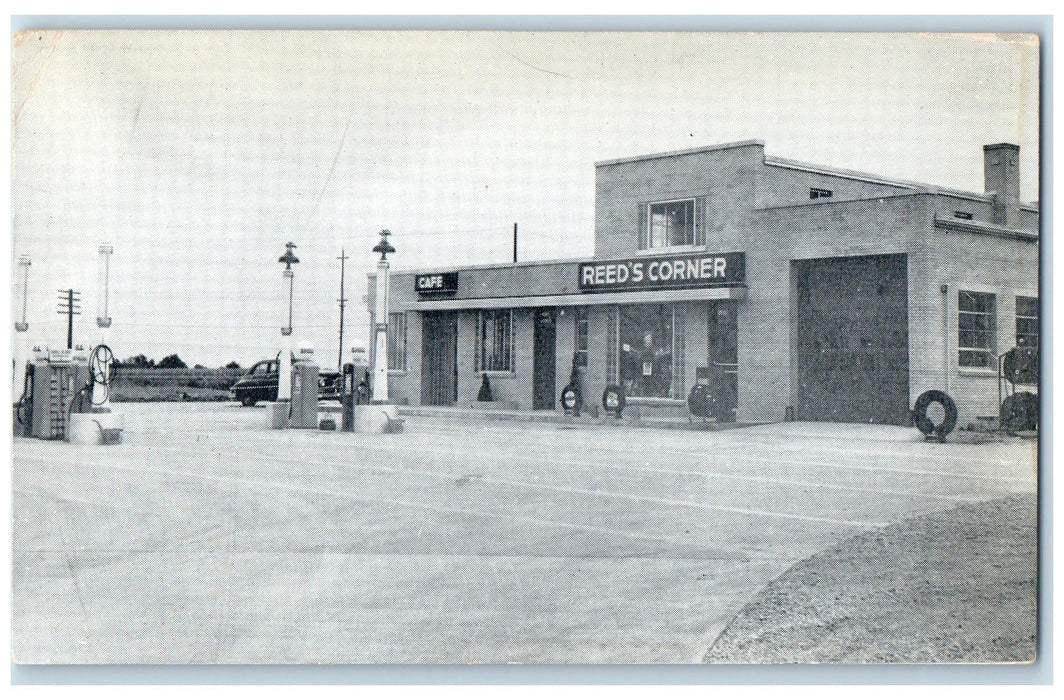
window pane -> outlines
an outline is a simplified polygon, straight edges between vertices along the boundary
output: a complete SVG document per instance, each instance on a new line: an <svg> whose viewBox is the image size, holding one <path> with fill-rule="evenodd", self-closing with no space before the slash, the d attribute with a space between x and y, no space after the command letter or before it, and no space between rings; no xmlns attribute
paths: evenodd
<svg viewBox="0 0 1064 700"><path fill-rule="evenodd" d="M989 353L981 351L962 350L960 353L960 365L967 367L993 367L993 360Z"/></svg>
<svg viewBox="0 0 1064 700"><path fill-rule="evenodd" d="M1038 299L1029 297L1016 297L1016 345L1022 347L1038 347Z"/></svg>
<svg viewBox="0 0 1064 700"><path fill-rule="evenodd" d="M620 306L620 344L618 356L618 366L621 385L627 396L665 398L670 397L673 371L672 361L673 343L672 306L667 304L649 305Z"/></svg>
<svg viewBox="0 0 1064 700"><path fill-rule="evenodd" d="M965 311L989 313L993 311L993 303L994 295L986 293L979 293L960 291L960 310Z"/></svg>
<svg viewBox="0 0 1064 700"><path fill-rule="evenodd" d="M690 245L695 244L695 207L694 200L682 200L684 201L657 203L648 205L648 243L650 248Z"/></svg>
<svg viewBox="0 0 1064 700"><path fill-rule="evenodd" d="M480 316L479 343L479 371L512 371L512 312L508 310L490 310L481 312Z"/></svg>
<svg viewBox="0 0 1064 700"><path fill-rule="evenodd" d="M993 367L995 348L995 294L960 291L958 295L958 363L964 367Z"/></svg>
<svg viewBox="0 0 1064 700"><path fill-rule="evenodd" d="M588 330L587 307L574 307L574 329L575 333L574 342L574 351L577 367L586 369L588 361Z"/></svg>
<svg viewBox="0 0 1064 700"><path fill-rule="evenodd" d="M1020 316L1037 318L1039 314L1038 299L1029 297L1016 297L1016 316Z"/></svg>
<svg viewBox="0 0 1064 700"><path fill-rule="evenodd" d="M405 361L406 357L406 317L404 312L389 313L388 336L388 370L402 371L406 369Z"/></svg>

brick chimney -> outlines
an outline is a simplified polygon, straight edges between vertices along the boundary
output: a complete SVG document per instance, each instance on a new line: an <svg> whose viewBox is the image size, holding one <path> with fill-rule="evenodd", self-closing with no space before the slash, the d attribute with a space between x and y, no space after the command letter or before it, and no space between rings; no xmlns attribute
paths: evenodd
<svg viewBox="0 0 1064 700"><path fill-rule="evenodd" d="M993 223L1007 227L1014 226L1018 223L1019 209L1019 146L1007 143L984 145L985 193L995 195Z"/></svg>

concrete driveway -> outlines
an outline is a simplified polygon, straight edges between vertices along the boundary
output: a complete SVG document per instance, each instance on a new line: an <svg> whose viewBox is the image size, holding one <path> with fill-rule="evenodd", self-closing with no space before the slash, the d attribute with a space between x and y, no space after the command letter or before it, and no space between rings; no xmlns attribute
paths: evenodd
<svg viewBox="0 0 1064 700"><path fill-rule="evenodd" d="M715 432L410 418L404 434L377 436L333 432L268 430L268 409L222 404L123 404L127 429L122 446L81 446L19 438L13 445L13 654L18 663L506 663L698 663L722 628L751 597L793 563L858 532L907 516L1036 489L1036 458L1030 441L978 445L925 443L909 428L794 423Z"/></svg>

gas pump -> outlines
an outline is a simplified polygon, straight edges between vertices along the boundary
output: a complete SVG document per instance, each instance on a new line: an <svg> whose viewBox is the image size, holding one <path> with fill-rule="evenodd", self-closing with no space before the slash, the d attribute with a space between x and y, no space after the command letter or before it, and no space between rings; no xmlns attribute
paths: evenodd
<svg viewBox="0 0 1064 700"><path fill-rule="evenodd" d="M110 367L114 355L107 346L99 345L89 356L81 345L71 349L52 350L38 345L33 350L34 360L26 365L23 393L16 407L16 436L57 439L98 444L111 444L120 442L123 423L121 414L112 414L109 409L100 407L107 401Z"/></svg>
<svg viewBox="0 0 1064 700"><path fill-rule="evenodd" d="M369 364L366 349L362 347L353 347L352 352L352 362L343 364L342 373L342 393L341 397L342 413L341 429L347 431L354 430L353 414L355 405L368 404L371 396Z"/></svg>
<svg viewBox="0 0 1064 700"><path fill-rule="evenodd" d="M18 418L23 430L23 435L44 439L65 439L70 413L87 412L91 406L93 381L86 352L83 347L53 350L38 346L33 349L33 361L27 366L23 396L19 401Z"/></svg>
<svg viewBox="0 0 1064 700"><path fill-rule="evenodd" d="M299 354L291 369L291 394L289 428L318 428L318 393L319 367L313 360L314 349L308 344L304 343L300 345Z"/></svg>

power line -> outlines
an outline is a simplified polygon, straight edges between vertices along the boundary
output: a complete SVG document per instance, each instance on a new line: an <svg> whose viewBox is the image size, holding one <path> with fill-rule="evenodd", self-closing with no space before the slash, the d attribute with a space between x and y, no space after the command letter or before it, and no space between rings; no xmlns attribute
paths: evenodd
<svg viewBox="0 0 1064 700"><path fill-rule="evenodd" d="M80 293L72 289L58 290L60 294L59 300L60 304L58 311L59 315L67 314L67 349L73 349L73 316L80 315Z"/></svg>
<svg viewBox="0 0 1064 700"><path fill-rule="evenodd" d="M346 256L344 249L342 247L341 254L338 258L341 262L340 290L339 305L340 309L339 332L339 336L338 367L342 366L344 323L344 311L347 300L344 294L344 275L345 263L349 256Z"/></svg>

